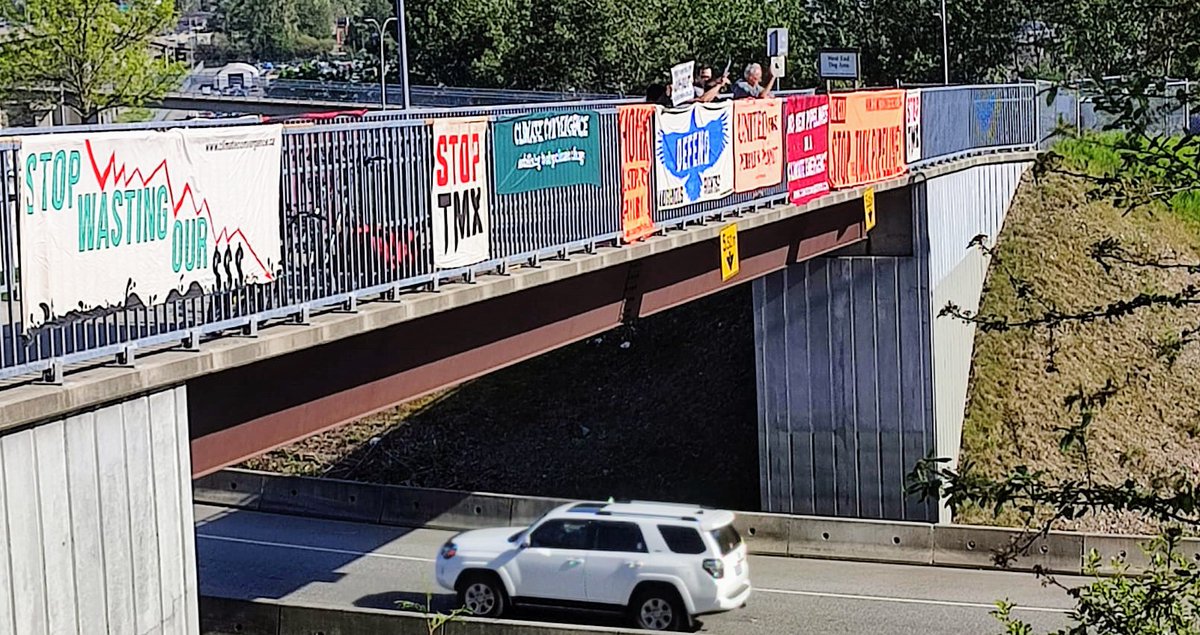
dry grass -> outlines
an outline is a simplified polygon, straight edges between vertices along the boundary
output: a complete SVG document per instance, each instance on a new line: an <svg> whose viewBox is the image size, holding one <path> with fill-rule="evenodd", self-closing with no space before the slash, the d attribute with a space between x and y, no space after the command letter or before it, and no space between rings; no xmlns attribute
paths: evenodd
<svg viewBox="0 0 1200 635"><path fill-rule="evenodd" d="M1063 401L1072 391L1100 389L1109 379L1124 387L1100 413L1093 427L1089 449L1097 478L1118 482L1130 477L1142 482L1181 469L1200 473L1200 353L1195 345L1184 347L1173 363L1159 354L1182 330L1200 324L1200 308L1157 308L1115 321L1099 321L1066 328L1051 342L1046 331L1019 330L978 334L963 439L963 456L988 475L999 476L1021 464L1068 479L1085 473L1079 453L1059 451L1060 429L1078 421L1078 412L1066 409ZM1105 203L1087 201L1085 182L1054 175L1038 183L1026 183L1017 196L998 247L999 266L990 272L981 312L1017 319L1039 309L1039 299L1020 299L1005 272L1030 282L1041 300L1064 311L1079 311L1145 292L1172 292L1200 281L1183 271L1162 272L1122 267L1108 273L1088 255L1092 244L1108 237L1117 238L1129 250L1147 255L1172 255L1186 262L1199 262L1197 236L1178 215L1163 209L1125 214ZM1110 515L1075 521L1064 528L1116 532L1146 531L1153 528L1137 517ZM989 512L969 509L958 521L999 525L1013 521L1012 517L993 518Z"/></svg>

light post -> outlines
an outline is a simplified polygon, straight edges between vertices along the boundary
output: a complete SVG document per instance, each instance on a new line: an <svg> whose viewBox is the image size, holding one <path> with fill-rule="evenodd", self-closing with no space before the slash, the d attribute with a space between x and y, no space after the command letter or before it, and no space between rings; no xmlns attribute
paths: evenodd
<svg viewBox="0 0 1200 635"><path fill-rule="evenodd" d="M948 39L948 28L947 24L948 18L947 13L946 0L941 0L941 14L942 24L943 46L944 78L944 85L950 85L949 66Z"/></svg>
<svg viewBox="0 0 1200 635"><path fill-rule="evenodd" d="M373 26L377 33L379 41L380 51L380 73L381 95L381 107L385 110L387 106L386 83L386 72L387 66L386 61L385 36L388 26L398 18L392 17L385 20L382 27L376 19L369 18L364 21ZM407 77L405 77L405 92L407 98ZM407 109L407 102L405 106Z"/></svg>
<svg viewBox="0 0 1200 635"><path fill-rule="evenodd" d="M407 45L407 34L405 0L397 0L397 14L399 18L400 70L400 75L402 83L403 106L405 110L410 110L411 106Z"/></svg>

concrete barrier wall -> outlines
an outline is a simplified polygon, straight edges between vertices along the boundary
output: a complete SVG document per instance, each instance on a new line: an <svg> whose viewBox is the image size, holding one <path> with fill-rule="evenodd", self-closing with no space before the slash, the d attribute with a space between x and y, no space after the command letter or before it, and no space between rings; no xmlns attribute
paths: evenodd
<svg viewBox="0 0 1200 635"><path fill-rule="evenodd" d="M200 601L200 631L202 635L358 635L381 633L392 635L430 635L430 616L417 613L367 609L346 609L271 602L202 597ZM634 630L563 625L505 620L487 620L463 616L448 622L435 632L439 635L578 635L590 633L639 633Z"/></svg>
<svg viewBox="0 0 1200 635"><path fill-rule="evenodd" d="M251 510L399 526L436 528L454 531L508 525L525 527L550 508L572 501L562 499L465 492L360 483L237 470L225 470L195 481L194 502ZM751 552L757 555L802 557L972 568L996 568L992 555L1022 536L1021 531L1003 528L847 519L748 512L738 512L736 524ZM1106 563L1114 557L1124 558L1135 572L1146 563L1141 546L1149 539L1142 536L1111 536L1055 531L1033 543L1028 555L1009 565L1010 570L1028 571L1038 567L1059 574L1081 574L1085 554L1096 548ZM1200 540L1188 540L1182 547L1200 561Z"/></svg>

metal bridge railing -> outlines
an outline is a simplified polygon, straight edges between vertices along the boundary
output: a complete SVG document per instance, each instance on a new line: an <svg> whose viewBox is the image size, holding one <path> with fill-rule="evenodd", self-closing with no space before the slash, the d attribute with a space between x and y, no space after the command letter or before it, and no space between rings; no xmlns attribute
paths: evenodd
<svg viewBox="0 0 1200 635"><path fill-rule="evenodd" d="M431 287L446 279L506 268L512 264L590 249L598 243L618 242L621 230L622 174L617 106L631 101L611 102L585 102L375 113L358 122L284 128L280 187L283 274L269 284L221 290L188 297L174 297L153 306L129 306L104 312L77 314L26 333L21 323L30 310L20 299L17 164L20 142L0 141L0 199L5 202L0 219L0 378L35 373L56 376L66 364L100 362L154 346L196 342L235 330L252 332L269 321L289 319L411 289ZM595 110L599 119L601 183L498 196L494 179L490 179L491 260L466 268L447 271L434 268L432 236L432 130L426 120L435 117L484 115L495 122L508 115L582 109ZM1040 124L1035 85L930 88L921 91L923 161L912 167L968 153L1035 148ZM726 213L787 202L787 181L776 186L668 211L650 207L655 227L660 229ZM494 153L487 153L488 171L493 172Z"/></svg>

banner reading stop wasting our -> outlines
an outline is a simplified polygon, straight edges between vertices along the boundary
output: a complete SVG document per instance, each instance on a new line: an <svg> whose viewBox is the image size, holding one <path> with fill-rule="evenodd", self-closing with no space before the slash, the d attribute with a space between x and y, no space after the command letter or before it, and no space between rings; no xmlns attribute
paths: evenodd
<svg viewBox="0 0 1200 635"><path fill-rule="evenodd" d="M789 200L792 204L800 205L826 194L830 191L827 168L829 98L825 95L800 95L790 97L787 102L787 128L788 162L787 169Z"/></svg>
<svg viewBox="0 0 1200 635"><path fill-rule="evenodd" d="M433 121L433 182L432 186L434 266L441 269L464 267L485 261L489 258L490 226L486 162L488 126L488 118L446 118Z"/></svg>
<svg viewBox="0 0 1200 635"><path fill-rule="evenodd" d="M56 134L22 137L19 171L20 279L27 330L69 314L123 306L134 301L149 307L184 295L217 291L275 280L281 269L280 207L281 126L247 126L242 127Z"/></svg>

